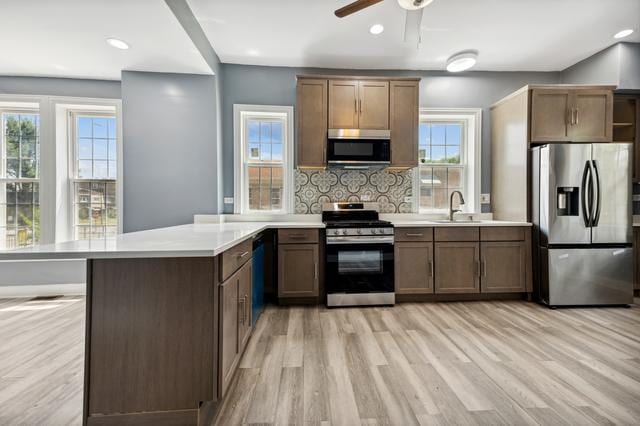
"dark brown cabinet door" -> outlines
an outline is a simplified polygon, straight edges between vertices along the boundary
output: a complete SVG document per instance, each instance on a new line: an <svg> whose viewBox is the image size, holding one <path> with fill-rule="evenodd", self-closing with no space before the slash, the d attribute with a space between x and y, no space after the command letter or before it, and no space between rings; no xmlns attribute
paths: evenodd
<svg viewBox="0 0 640 426"><path fill-rule="evenodd" d="M358 94L359 82L355 80L330 80L329 83L328 114L329 112L328 127L331 129L355 129L359 128L359 102Z"/></svg>
<svg viewBox="0 0 640 426"><path fill-rule="evenodd" d="M383 81L360 81L358 91L359 129L389 129L389 82Z"/></svg>
<svg viewBox="0 0 640 426"><path fill-rule="evenodd" d="M220 350L219 354L220 358L220 387L221 395L224 396L232 379L239 357L238 351L239 347L238 335L239 301L239 278L242 271L238 271L220 285L220 333L219 338Z"/></svg>
<svg viewBox="0 0 640 426"><path fill-rule="evenodd" d="M480 276L479 242L437 242L435 245L435 294L441 294L464 293L478 293L480 290Z"/></svg>
<svg viewBox="0 0 640 426"><path fill-rule="evenodd" d="M326 147L328 115L327 94L327 80L305 79L299 79L297 85L297 163L298 167L324 167L326 163Z"/></svg>
<svg viewBox="0 0 640 426"><path fill-rule="evenodd" d="M481 242L481 293L495 293L526 292L526 243L523 241L507 241L503 242Z"/></svg>
<svg viewBox="0 0 640 426"><path fill-rule="evenodd" d="M613 135L613 94L611 90L590 90L584 89L572 91L572 96L571 115L572 119L569 128L569 137L571 141L580 142L611 142Z"/></svg>
<svg viewBox="0 0 640 426"><path fill-rule="evenodd" d="M281 298L292 297L317 297L319 294L319 251L318 244L280 244L278 247L278 295Z"/></svg>
<svg viewBox="0 0 640 426"><path fill-rule="evenodd" d="M635 227L634 230L634 254L635 278L635 282L634 287L636 291L640 290L640 228Z"/></svg>
<svg viewBox="0 0 640 426"><path fill-rule="evenodd" d="M250 261L245 264L239 271L238 304L238 350L239 354L242 354L251 334L252 330L252 262Z"/></svg>
<svg viewBox="0 0 640 426"><path fill-rule="evenodd" d="M569 133L569 129L571 121L571 94L569 90L559 89L532 89L531 112L531 142L543 142L566 141L570 140Z"/></svg>
<svg viewBox="0 0 640 426"><path fill-rule="evenodd" d="M397 242L395 245L395 290L397 294L430 294L434 292L434 272L433 249L433 243L429 242Z"/></svg>
<svg viewBox="0 0 640 426"><path fill-rule="evenodd" d="M390 109L389 114L391 137L391 163L392 167L416 167L418 163L419 98L419 85L417 81L391 81L390 86Z"/></svg>

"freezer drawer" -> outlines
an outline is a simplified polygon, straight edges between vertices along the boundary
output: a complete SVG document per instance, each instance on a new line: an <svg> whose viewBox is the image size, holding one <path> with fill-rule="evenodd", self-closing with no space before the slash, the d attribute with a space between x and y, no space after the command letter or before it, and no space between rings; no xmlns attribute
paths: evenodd
<svg viewBox="0 0 640 426"><path fill-rule="evenodd" d="M620 305L633 303L633 250L630 246L625 248L546 249L542 249L542 268L543 274L542 293L543 301L552 306L597 305Z"/></svg>

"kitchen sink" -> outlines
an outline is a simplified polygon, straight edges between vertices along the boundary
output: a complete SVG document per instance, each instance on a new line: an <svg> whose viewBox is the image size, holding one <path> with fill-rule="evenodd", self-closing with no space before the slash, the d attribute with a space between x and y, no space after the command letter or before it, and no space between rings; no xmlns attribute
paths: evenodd
<svg viewBox="0 0 640 426"><path fill-rule="evenodd" d="M446 219L444 220L433 220L433 222L438 223L449 223L453 224L457 223L464 224L482 223L484 221L478 220L463 220L465 219L457 220L450 220Z"/></svg>

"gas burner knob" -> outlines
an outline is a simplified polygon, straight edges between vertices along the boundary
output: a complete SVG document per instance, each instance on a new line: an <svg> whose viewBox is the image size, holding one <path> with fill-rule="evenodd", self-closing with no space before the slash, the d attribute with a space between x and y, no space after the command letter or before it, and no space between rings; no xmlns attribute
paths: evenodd
<svg viewBox="0 0 640 426"><path fill-rule="evenodd" d="M361 229L357 229L357 233L360 234L362 234L362 230Z"/></svg>
<svg viewBox="0 0 640 426"><path fill-rule="evenodd" d="M377 230L376 229L372 229L371 232L372 234L376 234L377 232Z"/></svg>
<svg viewBox="0 0 640 426"><path fill-rule="evenodd" d="M342 231L343 236L344 235L347 235L348 233L348 232L346 229Z"/></svg>

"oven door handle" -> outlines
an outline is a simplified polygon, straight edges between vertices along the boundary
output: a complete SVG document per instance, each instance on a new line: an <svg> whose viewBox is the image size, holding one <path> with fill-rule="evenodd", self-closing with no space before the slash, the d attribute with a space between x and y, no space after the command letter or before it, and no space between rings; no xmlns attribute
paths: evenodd
<svg viewBox="0 0 640 426"><path fill-rule="evenodd" d="M371 237L360 237L356 238L344 237L329 237L325 240L327 245L331 245L362 244L386 244L393 245L394 241L393 236L381 236L379 237L373 236Z"/></svg>

